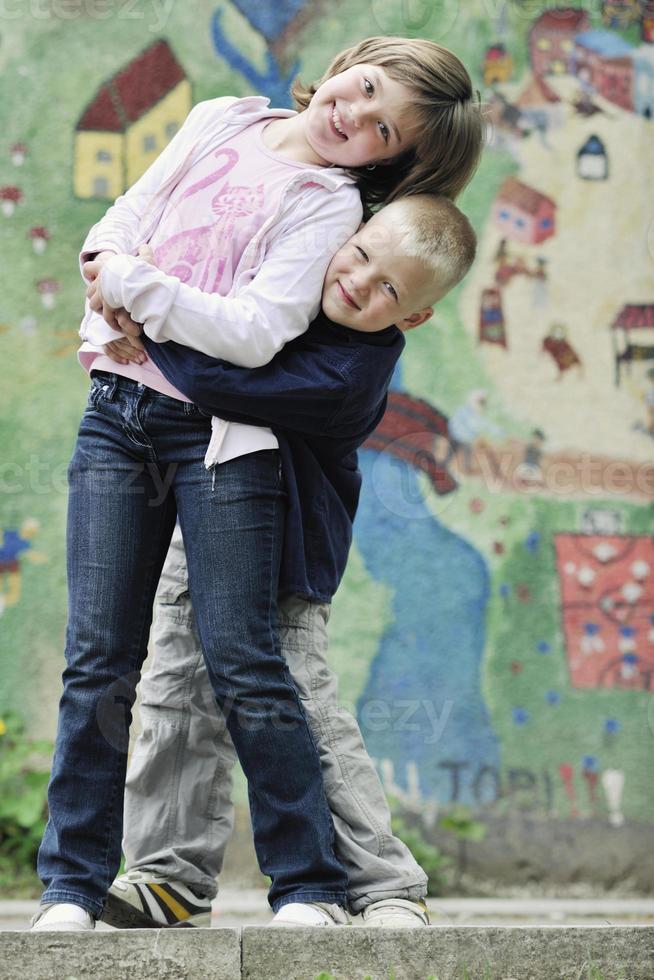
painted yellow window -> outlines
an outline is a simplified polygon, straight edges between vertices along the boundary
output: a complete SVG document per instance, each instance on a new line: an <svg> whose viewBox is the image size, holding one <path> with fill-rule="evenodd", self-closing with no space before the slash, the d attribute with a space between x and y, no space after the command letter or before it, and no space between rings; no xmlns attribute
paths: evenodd
<svg viewBox="0 0 654 980"><path fill-rule="evenodd" d="M540 38L537 43L537 48L543 51L551 49L551 40L547 38Z"/></svg>

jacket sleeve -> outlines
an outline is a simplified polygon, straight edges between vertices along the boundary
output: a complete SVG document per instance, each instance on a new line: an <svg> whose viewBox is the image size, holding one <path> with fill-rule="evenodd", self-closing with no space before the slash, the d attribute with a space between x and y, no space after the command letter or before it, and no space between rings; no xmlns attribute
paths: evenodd
<svg viewBox="0 0 654 980"><path fill-rule="evenodd" d="M214 357L252 369L267 364L285 344L305 331L319 309L324 276L333 253L358 227L361 215L361 203L356 187L346 184L331 193L322 187L312 187L289 213L269 242L262 265L250 282L233 295L223 296L184 284L140 259L127 255L113 256L101 271L101 288L108 303L114 308L125 307L135 321L143 324L146 335L156 342L171 340Z"/></svg>
<svg viewBox="0 0 654 980"><path fill-rule="evenodd" d="M200 138L204 125L209 117L214 118L217 110L223 110L234 101L231 97L199 102L191 110L183 124L171 140L140 178L123 195L119 196L101 219L90 229L82 246L79 257L80 274L84 261L101 251L112 251L116 253L131 253L139 243L138 234L140 222L148 206L168 176L188 153L196 140Z"/></svg>
<svg viewBox="0 0 654 980"><path fill-rule="evenodd" d="M285 349L266 365L255 369L243 368L182 347L173 342L158 345L145 338L146 350L156 365L170 381L204 412L230 420L281 428L308 435L325 435L332 418L350 395L347 364L336 363L319 351Z"/></svg>

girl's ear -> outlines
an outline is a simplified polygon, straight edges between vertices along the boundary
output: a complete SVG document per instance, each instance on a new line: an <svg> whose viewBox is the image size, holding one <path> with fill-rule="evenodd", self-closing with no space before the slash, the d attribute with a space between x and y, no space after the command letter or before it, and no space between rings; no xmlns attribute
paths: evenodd
<svg viewBox="0 0 654 980"><path fill-rule="evenodd" d="M400 322L397 327L404 332L414 328L422 324L433 315L433 306L414 313Z"/></svg>

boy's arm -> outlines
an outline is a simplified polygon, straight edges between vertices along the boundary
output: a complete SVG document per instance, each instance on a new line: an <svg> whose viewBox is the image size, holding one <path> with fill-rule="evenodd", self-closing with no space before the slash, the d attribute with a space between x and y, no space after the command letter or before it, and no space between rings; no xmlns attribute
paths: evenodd
<svg viewBox="0 0 654 980"><path fill-rule="evenodd" d="M192 108L181 127L155 160L139 179L122 195L118 197L102 218L88 232L79 256L80 271L84 277L81 266L101 252L130 253L140 244L139 237L140 222L148 206L176 165L178 157L185 156L195 141L201 137L204 126L208 117L214 118L217 111L224 110L234 101L230 96L198 103Z"/></svg>
<svg viewBox="0 0 654 980"><path fill-rule="evenodd" d="M104 264L100 278L102 294L109 307L126 309L134 321L141 323L147 336L159 343L170 339L198 351L251 369L264 365L288 342L304 332L318 311L324 276L333 251L356 230L360 222L361 206L358 192L353 185L345 185L335 192L326 192L323 187L313 188L304 197L300 213L290 216L269 245L263 264L250 283L235 295L226 297L184 284L153 266L129 255L115 255Z"/></svg>
<svg viewBox="0 0 654 980"><path fill-rule="evenodd" d="M175 342L156 344L144 337L147 353L162 372L174 385L205 412L233 421L283 428L307 435L326 435L332 419L342 407L352 388L347 379L347 362L337 364L318 350L296 350L287 347L268 364L256 369L241 368L188 349L181 350Z"/></svg>

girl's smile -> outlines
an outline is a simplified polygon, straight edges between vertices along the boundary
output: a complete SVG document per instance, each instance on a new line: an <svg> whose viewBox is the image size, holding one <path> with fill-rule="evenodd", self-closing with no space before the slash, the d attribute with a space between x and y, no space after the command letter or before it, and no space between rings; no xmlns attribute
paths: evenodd
<svg viewBox="0 0 654 980"><path fill-rule="evenodd" d="M291 118L274 120L265 127L264 142L268 148L292 159L319 166L333 165L350 168L393 161L414 146L419 126L412 104L414 95L409 87L392 79L380 66L361 63L329 78L317 89L306 109Z"/></svg>
<svg viewBox="0 0 654 980"><path fill-rule="evenodd" d="M412 93L408 87L392 79L380 66L358 64L328 79L318 88L307 110L297 118L302 122L306 142L317 160L345 167L356 167L391 160L411 148L417 128L411 105Z"/></svg>
<svg viewBox="0 0 654 980"><path fill-rule="evenodd" d="M335 103L333 103L330 110L331 122L332 127L336 135L342 139L347 141L348 137L344 130L342 122L336 109Z"/></svg>

